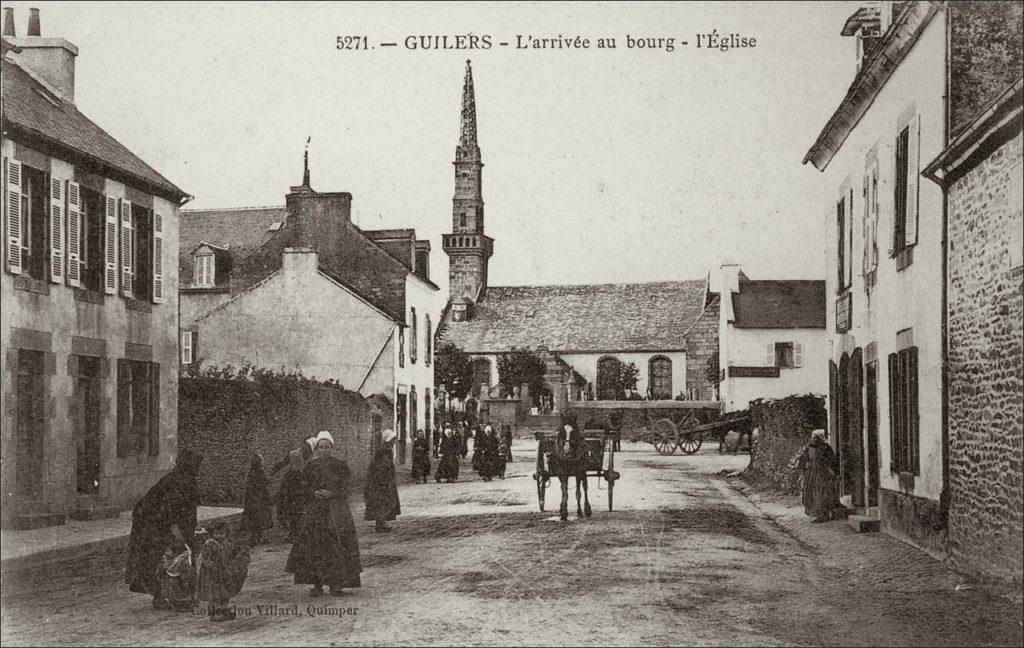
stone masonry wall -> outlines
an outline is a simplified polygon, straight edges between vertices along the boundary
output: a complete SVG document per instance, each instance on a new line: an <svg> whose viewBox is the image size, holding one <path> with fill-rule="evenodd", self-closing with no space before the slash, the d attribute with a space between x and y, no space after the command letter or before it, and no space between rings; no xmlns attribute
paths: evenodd
<svg viewBox="0 0 1024 648"><path fill-rule="evenodd" d="M687 356L686 387L697 391L702 400L714 400L714 385L706 379L706 364L709 356L718 354L719 316L719 299L715 298L708 306L686 335L687 349Z"/></svg>
<svg viewBox="0 0 1024 648"><path fill-rule="evenodd" d="M986 577L1020 582L1024 561L1024 490L1022 486L1022 450L1024 434L1024 310L1022 303L1024 276L1021 267L1011 268L1009 246L1019 245L1020 215L1011 213L1014 204L1020 206L1020 196L1010 196L1010 172L1021 173L1022 137L1019 133L956 182L949 191L949 260L948 271L950 491L948 554L959 569Z"/></svg>
<svg viewBox="0 0 1024 648"><path fill-rule="evenodd" d="M330 431L335 439L337 452L348 464L353 474L353 493L359 493L358 485L364 480L371 451L373 398L364 400L359 394L339 389L204 378L183 378L179 390L179 447L199 452L204 458L200 473L200 494L204 505L242 505L251 453L258 452L263 455L268 474L272 465L321 429ZM282 471L272 478L271 495L275 493L286 471Z"/></svg>

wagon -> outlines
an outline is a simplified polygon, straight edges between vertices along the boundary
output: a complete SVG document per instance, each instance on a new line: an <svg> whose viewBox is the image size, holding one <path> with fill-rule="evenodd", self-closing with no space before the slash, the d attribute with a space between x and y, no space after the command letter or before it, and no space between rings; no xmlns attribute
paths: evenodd
<svg viewBox="0 0 1024 648"><path fill-rule="evenodd" d="M582 436L590 452L590 460L587 466L587 478L596 477L607 482L608 511L613 511L613 495L615 481L621 476L614 468L614 443L619 437L618 431L598 430L584 430ZM538 443L536 462L536 470L533 477L536 482L539 508L542 513L545 509L545 494L552 475L548 469L547 459L557 442L557 431L535 432Z"/></svg>
<svg viewBox="0 0 1024 648"><path fill-rule="evenodd" d="M568 403L569 410L575 413L579 421L588 426L600 427L622 433L623 429L633 429L639 439L652 444L660 454L669 455L681 450L685 454L694 454L700 449L705 438L709 436L719 437L726 431L732 429L743 432L749 432L750 420L747 416L723 416L721 401L638 400L618 401L607 400L603 401L573 401Z"/></svg>

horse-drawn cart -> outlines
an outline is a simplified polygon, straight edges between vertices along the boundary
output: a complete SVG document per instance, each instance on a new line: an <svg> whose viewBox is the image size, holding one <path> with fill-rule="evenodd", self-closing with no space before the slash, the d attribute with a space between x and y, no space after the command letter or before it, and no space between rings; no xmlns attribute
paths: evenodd
<svg viewBox="0 0 1024 648"><path fill-rule="evenodd" d="M618 437L618 432L602 430L584 430L582 436L587 452L585 471L586 477L595 477L607 481L608 510L613 511L613 495L615 481L621 476L614 468L614 442ZM538 443L535 477L540 512L545 510L545 494L551 478L559 476L551 461L552 454L556 452L558 439L556 431L534 433Z"/></svg>
<svg viewBox="0 0 1024 648"><path fill-rule="evenodd" d="M635 438L652 443L660 454L671 455L678 449L687 454L695 454L701 447L706 436L720 438L728 429L749 433L750 421L746 416L723 416L721 401L637 400L611 401L572 401L568 403L569 411L575 413L578 421L586 427L599 427L621 433L625 430L633 431Z"/></svg>

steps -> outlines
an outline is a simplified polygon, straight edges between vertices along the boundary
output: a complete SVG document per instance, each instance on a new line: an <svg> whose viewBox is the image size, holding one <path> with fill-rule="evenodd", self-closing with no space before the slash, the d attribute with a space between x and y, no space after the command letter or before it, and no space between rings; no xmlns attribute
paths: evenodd
<svg viewBox="0 0 1024 648"><path fill-rule="evenodd" d="M66 517L61 513L53 512L50 504L39 501L20 501L15 504L16 510L11 520L11 528L17 530L30 530L63 525Z"/></svg>
<svg viewBox="0 0 1024 648"><path fill-rule="evenodd" d="M850 515L847 519L847 524L858 533L871 533L880 531L880 521L878 518L866 515Z"/></svg>

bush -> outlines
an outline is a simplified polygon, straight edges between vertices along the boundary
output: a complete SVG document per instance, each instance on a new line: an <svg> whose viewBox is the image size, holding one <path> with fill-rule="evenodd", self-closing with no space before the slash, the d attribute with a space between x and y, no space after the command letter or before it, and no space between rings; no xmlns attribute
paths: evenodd
<svg viewBox="0 0 1024 648"><path fill-rule="evenodd" d="M809 394L790 396L782 399L765 401L761 399L751 401L749 411L753 424L761 429L752 462L752 469L755 474L765 479L778 489L791 494L799 494L799 475L788 466L792 458L806 444L813 429L827 429L827 416L823 396Z"/></svg>

